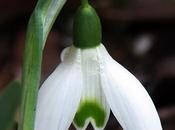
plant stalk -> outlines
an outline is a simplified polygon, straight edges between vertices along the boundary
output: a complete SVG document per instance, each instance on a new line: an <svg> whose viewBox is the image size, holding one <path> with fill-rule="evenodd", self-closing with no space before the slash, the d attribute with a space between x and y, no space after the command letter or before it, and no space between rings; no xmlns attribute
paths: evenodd
<svg viewBox="0 0 175 130"><path fill-rule="evenodd" d="M40 82L41 68L42 57L43 49L44 48L47 37L59 13L66 1L67 0L39 0L30 18L27 31L23 61L22 74L22 85L23 89L22 96L21 108L20 119L18 130L34 130L35 114L36 105L37 101L37 95Z"/></svg>

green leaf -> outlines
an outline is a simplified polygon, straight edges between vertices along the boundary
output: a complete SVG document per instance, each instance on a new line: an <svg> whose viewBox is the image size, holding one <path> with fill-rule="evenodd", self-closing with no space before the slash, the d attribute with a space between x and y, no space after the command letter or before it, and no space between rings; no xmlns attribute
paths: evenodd
<svg viewBox="0 0 175 130"><path fill-rule="evenodd" d="M8 128L12 121L17 108L20 102L21 94L21 90L20 83L15 81L11 83L10 83L1 94L0 92L0 130L4 130Z"/></svg>

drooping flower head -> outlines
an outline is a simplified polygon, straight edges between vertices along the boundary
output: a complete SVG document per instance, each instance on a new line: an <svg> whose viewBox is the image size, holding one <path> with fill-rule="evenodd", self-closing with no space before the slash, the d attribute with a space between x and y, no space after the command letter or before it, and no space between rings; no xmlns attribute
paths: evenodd
<svg viewBox="0 0 175 130"><path fill-rule="evenodd" d="M110 115L110 109L123 128L125 130L162 130L161 124L155 107L150 97L142 85L131 73L118 63L110 56L105 48L101 43L101 28L100 21L94 9L86 2L81 5L76 14L74 25L74 44L64 50L61 55L62 61L55 70L42 85L39 91L36 115L35 130L67 130L73 121L73 123L77 130L85 130L90 122L95 130L103 130L105 127Z"/></svg>

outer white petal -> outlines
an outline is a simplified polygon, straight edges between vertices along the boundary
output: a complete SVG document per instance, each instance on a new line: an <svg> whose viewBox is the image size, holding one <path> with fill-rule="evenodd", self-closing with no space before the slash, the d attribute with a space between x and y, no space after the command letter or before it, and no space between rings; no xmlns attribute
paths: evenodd
<svg viewBox="0 0 175 130"><path fill-rule="evenodd" d="M37 107L36 113L35 130L67 130L72 122L76 112L77 111L80 100L82 88L82 84L81 63L81 59L80 50L76 49L72 46L69 53L69 57L56 68L56 69L43 84L40 90L39 91Z"/></svg>
<svg viewBox="0 0 175 130"><path fill-rule="evenodd" d="M97 48L96 47L94 48L81 50L82 62L83 87L81 100L79 108L77 112L77 114L74 120L74 124L77 130L85 130L87 127L90 122L95 130L103 130L109 118L110 113L110 109L108 105L104 94L102 90L100 79L100 63L97 52ZM84 121L84 118L82 120L82 116L84 116L85 118L85 115L86 115L84 126L79 127L81 126L76 125L77 117L80 116L79 120L80 122ZM96 117L102 117L99 124L99 120L95 121ZM85 113L89 113L89 115L88 117Z"/></svg>
<svg viewBox="0 0 175 130"><path fill-rule="evenodd" d="M70 52L71 47L65 47L67 48L63 49L63 52L62 50L60 57L62 62L66 57L70 56L69 55L69 50Z"/></svg>
<svg viewBox="0 0 175 130"><path fill-rule="evenodd" d="M111 58L104 47L102 45L99 49L99 53L101 58L102 63L101 66L101 76L102 86L108 102L111 108L113 113L118 120L124 130L162 130L161 124L156 110L154 105L151 99L146 91L140 82L127 70L118 63Z"/></svg>

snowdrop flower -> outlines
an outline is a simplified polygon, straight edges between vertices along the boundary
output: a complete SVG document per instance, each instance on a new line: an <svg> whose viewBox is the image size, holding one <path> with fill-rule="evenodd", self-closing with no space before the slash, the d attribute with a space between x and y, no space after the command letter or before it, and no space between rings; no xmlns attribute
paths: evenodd
<svg viewBox="0 0 175 130"><path fill-rule="evenodd" d="M110 56L104 46L100 43L101 37L100 22L95 12L91 6L87 5L88 6L81 6L79 9L75 19L74 32L74 39L75 43L71 46L67 48L62 52L61 57L62 61L55 70L42 85L39 91L37 107L36 113L35 130L67 130L73 121L73 123L77 130L85 130L90 122L95 130L103 130L105 127L110 115L110 110L112 111L124 130L162 130L161 124L155 107L150 97L142 85L133 75Z"/></svg>

